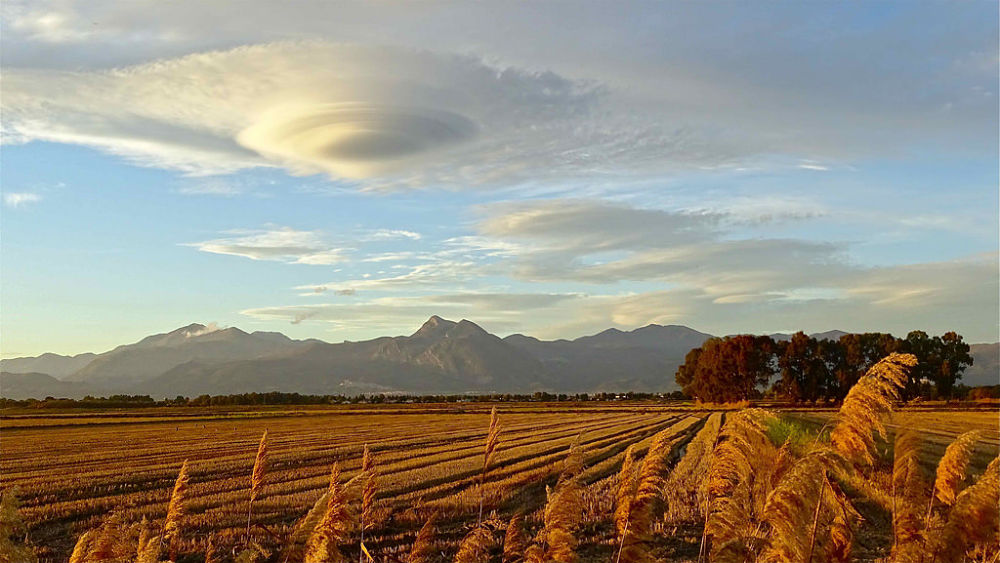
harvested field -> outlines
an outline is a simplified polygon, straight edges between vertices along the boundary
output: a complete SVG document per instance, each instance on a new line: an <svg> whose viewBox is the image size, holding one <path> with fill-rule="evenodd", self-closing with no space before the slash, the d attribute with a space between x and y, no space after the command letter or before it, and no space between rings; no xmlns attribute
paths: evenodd
<svg viewBox="0 0 1000 563"><path fill-rule="evenodd" d="M741 490L705 487L728 465L718 463L725 444L748 444L746 469L779 480L788 463L806 460L808 450L829 441L828 430L837 419L832 409L725 409L718 411L651 403L506 404L499 404L500 437L483 483L484 446L490 422L490 404L229 408L167 408L109 412L7 413L0 421L2 490L18 490L27 533L40 561L67 561L77 539L89 531L112 525L130 531L144 519L162 530L180 466L187 460L184 521L177 538L166 541L178 561L203 563L210 542L217 561L228 561L252 545L257 562L297 560L305 548L300 522L311 508L318 518L327 503L331 466L339 467L347 514L353 522L339 548L345 554L359 554L361 505L367 490L374 501L365 515L364 542L377 561L408 561L419 530L434 516L431 561L444 562L476 552L498 560L510 517L523 513L523 533L545 546L543 531L553 526L547 503L577 491L578 523L573 526L574 549L579 561L725 561L709 539L726 537L715 520L725 517L723 500ZM981 432L970 453L967 486L983 473L1000 448L996 412L904 409L885 415L890 442L876 442L878 460L871 469L829 467L828 477L842 488L859 516L850 522L854 546L849 561L892 561L893 525L892 443L897 428L917 429L921 438L919 462L931 484L938 461L955 438L970 429ZM264 429L268 435L262 487L248 515L251 478ZM758 522L752 529L779 532L768 511L741 516ZM370 448L373 470L362 472L364 446ZM467 535L487 542L483 545L463 544ZM741 502L764 505L770 495ZM546 560L545 553L534 552L527 561ZM947 519L948 507L938 506L934 512ZM483 505L483 524L477 527L480 501ZM754 488L753 496L770 490Z"/></svg>
<svg viewBox="0 0 1000 563"><path fill-rule="evenodd" d="M3 428L2 487L18 487L33 541L49 547L43 556L64 560L78 535L99 525L109 512L119 509L127 520L162 519L180 463L188 459L191 478L189 532L190 549L200 549L211 531L221 538L242 534L246 525L249 478L261 433L267 428L271 453L266 486L254 507L255 521L281 537L327 488L330 464L337 461L347 481L359 471L363 446L368 443L380 468L378 504L393 533L377 538L378 549L391 551L408 544L420 523L411 508L419 505L423 511L440 511L444 520L461 521L478 503L476 479L482 464L482 447L489 417L487 407L464 409L425 409L425 414L409 414L405 407L374 412L345 409L315 409L287 411L204 412L156 417L145 413L132 417L86 415L4 419ZM504 515L525 507L536 508L544 503L544 486L553 484L571 444L578 441L586 455L586 480L597 488L617 471L623 450L633 443L642 448L653 434L670 427L679 435L678 449L699 426L704 414L645 408L564 409L550 413L531 405L501 411L503 429L490 480L497 511Z"/></svg>

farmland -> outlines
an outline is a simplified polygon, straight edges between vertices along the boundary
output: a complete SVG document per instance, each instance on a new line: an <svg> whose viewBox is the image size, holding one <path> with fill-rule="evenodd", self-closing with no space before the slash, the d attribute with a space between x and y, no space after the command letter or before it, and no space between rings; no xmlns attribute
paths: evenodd
<svg viewBox="0 0 1000 563"><path fill-rule="evenodd" d="M163 522L180 465L187 459L190 478L184 534L177 549L180 554L204 554L211 536L214 550L226 554L246 542L250 478L261 434L267 429L269 458L266 478L253 510L252 540L269 553L277 553L300 519L328 489L331 464L338 464L349 500L358 498L363 448L369 446L378 474L374 513L365 544L378 560L405 560L416 533L432 514L437 514L437 551L448 561L477 520L484 443L490 420L490 404L239 409L207 408L146 409L138 412L41 414L15 411L2 418L2 487L19 489L28 533L41 561L66 561L77 538L116 512L124 522ZM709 446L715 439L726 412L645 403L499 404L500 435L484 495L486 525L501 537L511 515L523 511L528 530L542 526L547 487L555 487L572 445L582 455L582 509L578 553L583 561L613 561L620 546L613 518L620 469L628 447L640 462L658 434L667 466L673 467L703 429ZM970 472L981 473L1000 445L996 411L960 412L924 409L894 413L891 425L920 428L929 441L926 463L932 467L952 438L970 429L981 430ZM652 526L651 552L658 560L697 561L703 529L697 507L684 507L684 494L667 493L665 511ZM784 412L781 417L809 434L833 418L833 410ZM862 536L855 559L883 557L887 548L885 533ZM345 553L357 553L358 539L355 533L343 544ZM867 518L878 520L878 507L873 505ZM201 555L189 555L187 561L202 561ZM683 488L682 480L666 482Z"/></svg>

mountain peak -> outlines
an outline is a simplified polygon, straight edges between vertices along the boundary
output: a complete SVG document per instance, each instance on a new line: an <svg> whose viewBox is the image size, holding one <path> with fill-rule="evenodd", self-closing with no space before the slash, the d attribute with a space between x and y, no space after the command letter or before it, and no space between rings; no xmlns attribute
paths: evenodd
<svg viewBox="0 0 1000 563"><path fill-rule="evenodd" d="M443 336L449 330L459 324L452 321L444 319L434 314L414 333L410 337L424 337Z"/></svg>
<svg viewBox="0 0 1000 563"><path fill-rule="evenodd" d="M453 330L448 331L448 336L453 337L469 336L475 334L489 334L487 331L475 323L466 319L462 319L458 324L453 327Z"/></svg>

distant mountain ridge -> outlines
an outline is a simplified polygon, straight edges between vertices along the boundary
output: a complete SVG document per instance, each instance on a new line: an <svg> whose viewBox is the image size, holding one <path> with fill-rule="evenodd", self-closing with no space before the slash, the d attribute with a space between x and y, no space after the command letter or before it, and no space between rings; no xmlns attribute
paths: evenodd
<svg viewBox="0 0 1000 563"><path fill-rule="evenodd" d="M74 356L67 356L50 353L45 353L36 357L25 357L0 360L0 371L14 373L40 373L47 374L57 379L61 379L73 374L84 367L96 358L97 354L91 353L85 353Z"/></svg>
<svg viewBox="0 0 1000 563"><path fill-rule="evenodd" d="M253 332L193 324L102 353L61 356L54 354L0 361L0 395L11 398L121 394L146 394L162 397L277 391L309 394L529 392L670 391L676 389L673 375L689 350L713 336L681 325L650 325L626 332L615 328L572 340L546 341L516 333L501 339L468 320L452 321L434 315L410 336L384 337L358 342L329 343L318 340L294 340L278 332ZM998 344L972 345L976 362L963 381L971 385L997 383ZM814 334L816 338L840 338L841 330ZM785 340L792 335L772 334L772 339Z"/></svg>
<svg viewBox="0 0 1000 563"><path fill-rule="evenodd" d="M280 333L266 332L247 333L237 328L213 329L200 324L192 324L167 333L147 337L134 344L120 346L110 351L96 356L87 365L65 378L70 381L78 381L106 387L120 387L123 383L128 386L137 382L152 379L179 365L193 361L231 361L257 358L291 350L303 344L299 341L295 341Z"/></svg>

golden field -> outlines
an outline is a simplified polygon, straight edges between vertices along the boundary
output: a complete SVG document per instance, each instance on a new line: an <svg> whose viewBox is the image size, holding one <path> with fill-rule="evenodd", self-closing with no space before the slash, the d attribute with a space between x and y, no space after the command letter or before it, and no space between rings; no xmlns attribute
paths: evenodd
<svg viewBox="0 0 1000 563"><path fill-rule="evenodd" d="M40 561L67 561L79 537L110 522L134 536L141 522L151 530L162 529L182 462L187 461L182 523L168 545L176 561L289 561L288 542L301 533L306 512L324 513L332 466L336 463L345 508L335 552L359 560L359 517L368 475L373 475L364 544L376 561L504 561L504 540L511 544L512 515L521 533L520 560L663 561L795 560L774 555L780 530L770 512L782 495L799 494L775 468L806 474L816 446L827 441L838 416L836 410L717 410L649 403L503 403L496 405L500 431L481 487L491 404L229 408L167 408L132 411L65 413L7 412L0 421L0 489L18 491L27 540ZM900 525L899 453L892 448L897 428L915 429L922 439L918 457L926 483L919 485L909 469L905 477L911 500L924 507L934 491L934 470L953 438L976 429L957 489L971 490L1000 447L996 410L903 409L883 416L890 436L874 443L875 460L867 470L823 468L816 501L790 500L782 513L789 519L802 512L812 562L827 560L820 549L833 550L840 518L851 534L849 561L907 561L896 536ZM740 494L740 484L722 474L725 447L740 441L752 447L742 460L759 484ZM571 530L572 555L556 553L554 502L578 511L564 528ZM267 451L247 536L248 506L259 441L267 430ZM930 503L922 542L947 525L952 507ZM744 503L747 530L720 530L725 507ZM419 530L432 518L433 547L422 560L412 548ZM968 560L991 560L997 549L969 543ZM732 558L719 546L727 533L740 542L743 555ZM836 514L837 498L856 509L856 519ZM362 474L362 455L367 444L374 470ZM135 558L89 558L80 561L141 561ZM541 552L527 549L533 536ZM996 513L981 515L989 527Z"/></svg>

